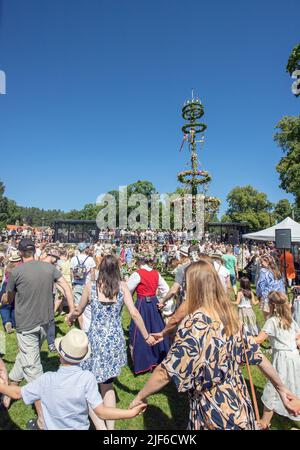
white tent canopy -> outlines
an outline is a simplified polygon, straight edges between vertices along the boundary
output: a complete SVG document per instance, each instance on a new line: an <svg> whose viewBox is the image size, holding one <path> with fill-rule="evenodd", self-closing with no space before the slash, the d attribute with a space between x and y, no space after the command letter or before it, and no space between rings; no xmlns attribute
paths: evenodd
<svg viewBox="0 0 300 450"><path fill-rule="evenodd" d="M292 242L300 242L300 224L296 222L289 217L288 217L281 222L273 226L263 230L256 232L242 235L243 239L248 239L264 241L275 241L275 229L291 229Z"/></svg>

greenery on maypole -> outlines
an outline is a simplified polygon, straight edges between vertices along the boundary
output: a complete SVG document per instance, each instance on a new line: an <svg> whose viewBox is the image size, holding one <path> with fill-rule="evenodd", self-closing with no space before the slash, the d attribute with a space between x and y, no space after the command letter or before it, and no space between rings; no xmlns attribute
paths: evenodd
<svg viewBox="0 0 300 450"><path fill-rule="evenodd" d="M199 98L195 98L192 93L192 99L185 102L182 111L182 116L188 123L183 126L182 129L184 136L182 147L186 140L189 144L191 168L192 169L179 172L177 177L179 182L185 185L194 198L198 193L198 187L202 186L202 191L205 196L205 219L210 220L217 212L221 203L219 199L205 195L208 189L208 185L212 178L207 171L199 169L197 149L197 144L203 143L204 139L203 133L207 128L206 124L199 121L204 114L204 107ZM197 141L197 134L202 134L202 135Z"/></svg>

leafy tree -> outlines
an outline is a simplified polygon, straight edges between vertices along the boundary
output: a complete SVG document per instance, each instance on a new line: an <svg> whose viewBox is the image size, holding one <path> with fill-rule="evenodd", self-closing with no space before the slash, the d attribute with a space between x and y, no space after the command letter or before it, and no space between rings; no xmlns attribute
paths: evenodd
<svg viewBox="0 0 300 450"><path fill-rule="evenodd" d="M153 184L152 182L145 180L139 180L136 182L128 185L128 197L129 197L134 194L140 194L144 195L150 200L152 194L156 193L156 189Z"/></svg>
<svg viewBox="0 0 300 450"><path fill-rule="evenodd" d="M272 208L272 203L267 198L266 194L258 191L250 185L242 187L236 187L230 191L227 197L228 209L226 212L226 220L229 219L234 222L248 222L252 230L255 231L269 226L273 224L271 212Z"/></svg>
<svg viewBox="0 0 300 450"><path fill-rule="evenodd" d="M221 218L221 222L226 223L224 222L229 222L231 221L231 217L229 215L225 214L223 214Z"/></svg>
<svg viewBox="0 0 300 450"><path fill-rule="evenodd" d="M22 208L17 205L15 201L8 199L8 220L10 223L11 224L16 224L16 222L20 223L22 220Z"/></svg>
<svg viewBox="0 0 300 450"><path fill-rule="evenodd" d="M280 177L280 187L289 193L293 194L295 197L297 206L300 207L300 116L292 117L283 117L275 127L280 130L274 137L275 142L280 146L285 154L281 159L276 167L276 169Z"/></svg>
<svg viewBox="0 0 300 450"><path fill-rule="evenodd" d="M295 70L300 69L300 43L293 48L293 49L289 57L288 62L286 67L286 71L291 75Z"/></svg>
<svg viewBox="0 0 300 450"><path fill-rule="evenodd" d="M283 220L287 217L291 217L292 215L292 206L289 201L288 199L284 199L280 200L275 204L273 213L274 219L278 222L279 222Z"/></svg>
<svg viewBox="0 0 300 450"><path fill-rule="evenodd" d="M0 181L0 227L2 228L6 226L9 222L9 203L8 199L4 196L5 191L5 187L4 183Z"/></svg>
<svg viewBox="0 0 300 450"><path fill-rule="evenodd" d="M80 219L83 220L96 220L98 212L99 212L100 208L101 207L95 204L91 203L90 204L86 204L82 210L80 212Z"/></svg>

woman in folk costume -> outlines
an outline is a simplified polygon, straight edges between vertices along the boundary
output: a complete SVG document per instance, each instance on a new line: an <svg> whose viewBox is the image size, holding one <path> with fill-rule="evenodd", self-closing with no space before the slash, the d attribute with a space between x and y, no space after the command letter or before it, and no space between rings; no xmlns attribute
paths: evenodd
<svg viewBox="0 0 300 450"><path fill-rule="evenodd" d="M150 255L145 255L139 257L137 263L139 269L132 274L127 282L128 287L132 294L136 291L137 295L137 300L135 305L142 317L149 333L156 333L162 331L165 326L164 321L157 307L158 301L157 294L158 290L163 297L167 293L169 289L168 285L159 272L151 267L153 259ZM130 343L135 374L143 373L153 370L166 356L170 346L169 336L162 340L159 344L152 347L148 346L134 322L131 321L129 332Z"/></svg>

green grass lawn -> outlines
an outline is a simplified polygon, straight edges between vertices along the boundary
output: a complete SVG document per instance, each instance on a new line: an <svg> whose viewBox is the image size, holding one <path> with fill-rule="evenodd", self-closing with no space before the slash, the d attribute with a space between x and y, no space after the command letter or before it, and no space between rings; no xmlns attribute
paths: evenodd
<svg viewBox="0 0 300 450"><path fill-rule="evenodd" d="M130 420L121 420L116 423L116 428L123 430L129 429L134 430L142 429L151 430L185 430L188 419L188 404L186 394L178 394L173 385L174 384L170 384L159 393L149 398L149 405L145 414ZM134 376L130 366L123 368L122 373L114 385L116 390L117 396L118 407L126 408L148 379L150 375L149 374ZM25 429L27 421L36 416L34 408L30 406L25 406L22 401L13 402L8 412L0 411L0 430L6 430ZM12 368L17 352L17 344L15 334L7 335L6 342L7 352L4 359L8 369ZM43 345L41 354L44 371L55 370L59 367L59 356L48 353L46 341ZM262 410L260 399L266 380L257 367L252 367L252 373L261 412ZM300 423L294 422L276 415L274 415L271 429L289 429L292 427L300 428ZM61 336L65 334L68 329L62 317L58 316L56 319L57 337ZM128 332L130 319L126 308L123 309L123 323L126 337L128 340ZM263 323L263 317L257 306L255 307L260 327ZM246 368L244 369L245 377L247 378ZM127 359L130 361L129 354Z"/></svg>

